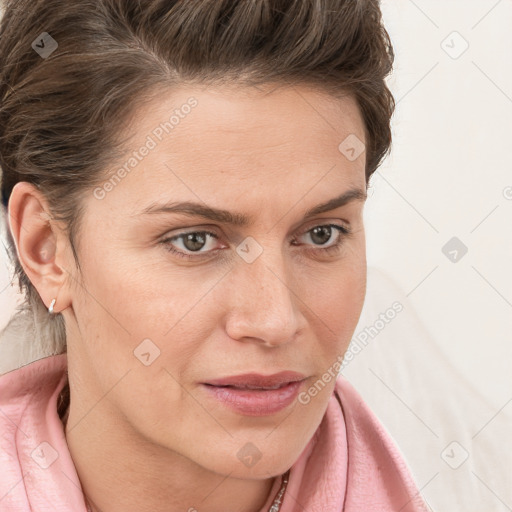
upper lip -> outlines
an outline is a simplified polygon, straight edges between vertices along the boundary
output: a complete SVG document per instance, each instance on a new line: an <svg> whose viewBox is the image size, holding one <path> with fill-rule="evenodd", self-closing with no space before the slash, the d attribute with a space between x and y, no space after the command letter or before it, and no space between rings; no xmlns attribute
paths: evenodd
<svg viewBox="0 0 512 512"><path fill-rule="evenodd" d="M270 375L264 375L256 373L251 373L227 377L211 380L205 383L216 386L254 387L259 387L264 388L269 387L273 387L292 382L304 380L306 376L298 372L290 371L284 371Z"/></svg>

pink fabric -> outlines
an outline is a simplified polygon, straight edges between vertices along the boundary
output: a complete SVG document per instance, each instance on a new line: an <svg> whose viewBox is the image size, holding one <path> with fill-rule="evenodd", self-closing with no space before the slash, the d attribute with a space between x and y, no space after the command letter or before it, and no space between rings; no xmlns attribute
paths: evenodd
<svg viewBox="0 0 512 512"><path fill-rule="evenodd" d="M360 512L364 511L391 512L423 512L427 511L406 464L392 440L352 386L342 377L338 377L335 390L329 401L327 410L317 430L291 469L289 481L280 512ZM66 443L63 425L57 413L57 398L67 379L67 359L65 354L43 358L0 377L0 512L86 512L84 497L78 477ZM282 482L277 478L268 500L260 512L267 512Z"/></svg>

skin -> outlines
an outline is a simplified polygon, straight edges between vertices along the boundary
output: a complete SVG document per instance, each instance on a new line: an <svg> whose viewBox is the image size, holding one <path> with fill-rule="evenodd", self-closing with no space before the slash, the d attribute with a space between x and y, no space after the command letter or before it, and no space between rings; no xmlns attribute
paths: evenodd
<svg viewBox="0 0 512 512"><path fill-rule="evenodd" d="M88 193L84 200L84 216L77 247L81 271L77 269L62 225L48 217L50 210L43 194L26 182L15 185L9 204L10 225L22 266L48 307L55 296L55 311L63 314L66 323L71 404L66 429L67 442L85 493L96 512L146 511L257 512L266 503L273 481L293 465L319 426L334 389L334 378L306 406L297 401L275 415L255 417L240 415L207 396L200 384L206 380L255 371L267 375L291 369L307 375L302 392L315 383L347 348L360 316L366 291L366 255L362 199L303 221L305 211L354 187L365 191L365 153L351 162L337 148L350 133L365 141L364 125L355 101L350 97L336 99L308 86L260 89L222 86L204 89L198 87L168 91L136 112L130 151L142 147L148 134L192 95L199 103L152 151L101 200ZM170 201L202 201L209 206L253 216L248 226L235 226L177 213L138 215L149 203ZM167 251L162 239L207 229L220 238L206 237L198 251L204 257L189 261ZM264 249L251 264L240 257L235 248L249 235ZM133 351L148 337L161 353L149 366L142 364ZM315 238L312 229L332 223L352 229L337 251L323 251L344 235L335 229ZM249 442L256 446L262 457L252 468L242 463L236 453ZM182 238L166 243L179 251L197 255ZM117 170L123 162L115 162L109 172Z"/></svg>

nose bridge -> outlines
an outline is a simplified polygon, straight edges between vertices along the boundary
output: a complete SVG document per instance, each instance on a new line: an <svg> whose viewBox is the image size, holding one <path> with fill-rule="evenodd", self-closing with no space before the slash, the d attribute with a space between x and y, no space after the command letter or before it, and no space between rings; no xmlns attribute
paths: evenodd
<svg viewBox="0 0 512 512"><path fill-rule="evenodd" d="M287 270L282 257L264 258L262 257L261 261L256 263L253 268L248 267L245 271L255 274L249 279L254 280L255 292L256 296L260 301L259 303L263 305L272 305L275 309L284 307L289 314L293 308L293 296L287 276Z"/></svg>
<svg viewBox="0 0 512 512"><path fill-rule="evenodd" d="M290 340L298 329L298 311L296 307L296 298L291 289L288 277L290 273L285 258L280 248L272 248L263 246L263 251L255 260L250 263L242 258L237 262L236 275L236 283L237 293L233 294L233 302L231 306L230 326L232 329L231 336L235 338L247 337L258 338L269 344L275 345Z"/></svg>

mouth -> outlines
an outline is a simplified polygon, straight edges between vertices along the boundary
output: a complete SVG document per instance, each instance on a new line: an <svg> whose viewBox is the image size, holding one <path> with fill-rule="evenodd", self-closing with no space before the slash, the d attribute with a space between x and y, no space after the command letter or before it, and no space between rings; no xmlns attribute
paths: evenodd
<svg viewBox="0 0 512 512"><path fill-rule="evenodd" d="M205 385L218 388L226 388L238 390L249 390L262 391L275 390L283 388L287 386L293 382L291 381L273 386L261 386L241 385L237 386L231 385L217 385L205 383Z"/></svg>
<svg viewBox="0 0 512 512"><path fill-rule="evenodd" d="M306 379L306 375L293 371L282 371L271 375L265 375L257 373L249 373L225 377L209 380L203 384L222 388L264 390L275 390L294 382L300 382Z"/></svg>
<svg viewBox="0 0 512 512"><path fill-rule="evenodd" d="M289 381L271 386L237 385L228 385L224 384L216 385L209 383L203 384L203 388L208 396L217 403L221 404L236 413L247 416L260 417L276 414L288 408L295 400L306 378L301 380Z"/></svg>

